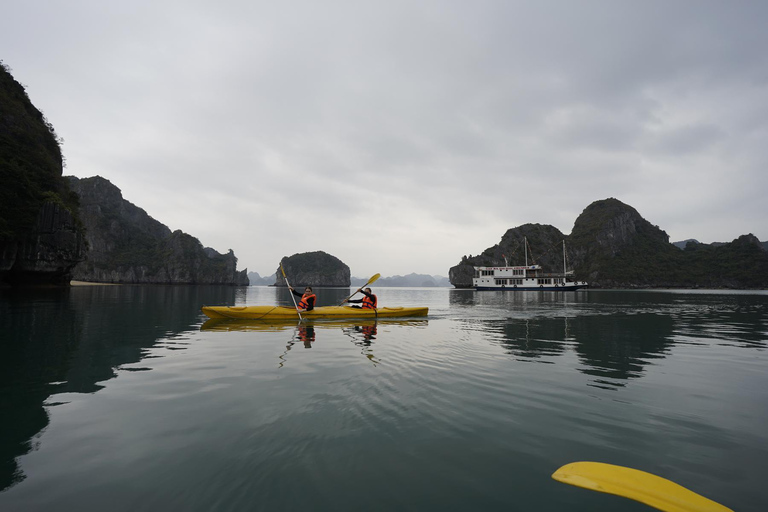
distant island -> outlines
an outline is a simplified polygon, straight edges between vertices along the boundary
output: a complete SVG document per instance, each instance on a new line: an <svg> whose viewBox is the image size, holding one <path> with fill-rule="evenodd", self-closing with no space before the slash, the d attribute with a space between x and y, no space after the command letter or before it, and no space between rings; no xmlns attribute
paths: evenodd
<svg viewBox="0 0 768 512"><path fill-rule="evenodd" d="M277 278L277 274L273 274L270 276L260 276L258 272L252 272L254 271L246 273L249 280L249 284L252 286L273 286Z"/></svg>
<svg viewBox="0 0 768 512"><path fill-rule="evenodd" d="M291 286L297 288L308 286L317 287L350 287L350 271L348 266L337 257L322 251L298 253L291 256L282 258L275 273L274 286L287 286L282 273L284 271Z"/></svg>
<svg viewBox="0 0 768 512"><path fill-rule="evenodd" d="M384 287L450 287L451 284L447 277L442 276L411 273L405 276L397 275L389 277L380 277L373 286ZM363 278L353 277L351 283L353 287L358 287L364 285L371 277Z"/></svg>
<svg viewBox="0 0 768 512"><path fill-rule="evenodd" d="M439 276L431 276L427 274L417 274L413 273L406 276L397 275L389 277L381 277L375 282L373 286L379 286L387 288L402 287L422 288L427 287L448 287L452 286L447 277ZM248 279L251 286L274 286L276 281L284 278L278 273L263 277L257 272L248 272ZM353 276L349 278L349 286L356 288L362 286L367 283L370 277L355 277Z"/></svg>
<svg viewBox="0 0 768 512"><path fill-rule="evenodd" d="M448 287L452 286L447 277L414 273L404 276L397 275L389 277L380 277L373 286L382 287ZM277 280L283 278L278 274L263 277L257 272L248 272L247 275L251 286L273 286ZM357 277L351 276L350 281L350 287L359 287L367 283L370 277Z"/></svg>
<svg viewBox="0 0 768 512"><path fill-rule="evenodd" d="M523 242L527 239L532 252L529 256L529 263L535 262L547 269L557 270L563 267L562 241L566 242L569 269L573 269L578 280L587 281L593 288L699 288L768 289L768 244L760 241L752 234L743 235L728 243L702 244L693 239L672 245L666 232L646 220L632 207L614 198L609 198L591 203L576 220L571 234L567 236L551 225L527 224L508 230L497 244L482 251L479 255L462 257L460 262L449 270L449 279L454 286L461 288L471 287L475 266L500 266L505 264L505 255L511 264L522 265L524 260Z"/></svg>

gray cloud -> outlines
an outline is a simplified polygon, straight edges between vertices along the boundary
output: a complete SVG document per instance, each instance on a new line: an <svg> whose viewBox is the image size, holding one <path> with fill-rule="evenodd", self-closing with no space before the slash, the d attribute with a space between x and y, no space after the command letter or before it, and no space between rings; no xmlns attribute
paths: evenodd
<svg viewBox="0 0 768 512"><path fill-rule="evenodd" d="M673 240L728 241L747 231L768 239L768 207L760 195L767 188L765 142L768 125L768 35L763 27L768 8L764 2L518 2L244 2L135 2L117 6L84 0L68 2L25 2L7 6L0 24L0 56L64 138L69 173L79 176L103 175L122 189L124 196L173 229L183 229L219 250L234 249L243 267L270 273L282 255L322 249L343 259L356 275L418 272L442 274L464 254L475 253L497 242L506 229L526 222L551 223L567 234L581 210L594 200L617 196L668 232Z"/></svg>

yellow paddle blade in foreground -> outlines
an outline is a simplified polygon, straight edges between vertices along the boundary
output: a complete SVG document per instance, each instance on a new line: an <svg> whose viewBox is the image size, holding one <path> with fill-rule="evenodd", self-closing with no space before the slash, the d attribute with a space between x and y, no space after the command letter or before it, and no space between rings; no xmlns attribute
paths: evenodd
<svg viewBox="0 0 768 512"><path fill-rule="evenodd" d="M671 481L649 473L625 467L595 462L575 462L563 466L552 474L552 478L560 482L592 490L616 495L632 499L667 512L734 512L728 508L691 491Z"/></svg>

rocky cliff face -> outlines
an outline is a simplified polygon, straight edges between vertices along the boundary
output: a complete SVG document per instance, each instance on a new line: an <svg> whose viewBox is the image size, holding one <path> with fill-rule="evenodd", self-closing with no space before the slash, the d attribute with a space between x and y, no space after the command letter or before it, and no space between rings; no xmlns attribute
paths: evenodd
<svg viewBox="0 0 768 512"><path fill-rule="evenodd" d="M291 286L297 289L307 286L318 287L350 287L350 268L336 257L321 251L307 253L295 254L289 257L284 257L281 262ZM276 271L275 286L285 286L285 281L279 265Z"/></svg>
<svg viewBox="0 0 768 512"><path fill-rule="evenodd" d="M84 258L86 245L82 230L72 213L64 207L54 203L44 203L41 208L34 228L26 235L15 240L0 243L0 280L10 284L40 284L69 285L74 266Z"/></svg>
<svg viewBox="0 0 768 512"><path fill-rule="evenodd" d="M499 244L485 250L481 255L464 257L459 265L452 267L449 274L451 282L455 287L471 287L474 266L494 266L503 265L502 253L508 256L510 264L521 264L519 257L509 258L510 253L519 254L520 239L526 235L533 250L533 260L549 270L562 269L562 250L559 241L566 239L569 269L574 269L577 280L584 280L595 288L674 288L678 287L737 288L768 288L768 254L762 242L752 235L745 235L727 244L707 244L688 243L683 250L670 243L666 232L648 222L633 208L613 198L591 203L576 220L572 233L567 238L554 227L535 224L528 224L507 231ZM537 256L537 247L544 247L545 255Z"/></svg>
<svg viewBox="0 0 768 512"><path fill-rule="evenodd" d="M683 263L680 259L680 251L670 243L667 233L647 221L633 208L613 198L591 203L576 220L568 242L574 268L580 277L595 286L611 288L674 286ZM662 277L659 271L660 267L667 268Z"/></svg>
<svg viewBox="0 0 768 512"><path fill-rule="evenodd" d="M528 240L528 264L541 264L546 270L557 271L562 268L562 241L566 238L558 229L550 225L532 224L526 224L521 226L507 230L498 244L484 250L479 256L463 256L461 263L449 269L449 280L456 288L464 288L471 287L474 273L474 266L505 266L505 260L511 265L525 265L526 259L524 241Z"/></svg>
<svg viewBox="0 0 768 512"><path fill-rule="evenodd" d="M23 87L13 79L7 66L0 63L0 284L68 284L71 270L83 257L86 248L82 226L79 221L77 201L62 177L62 156L58 139L51 125L29 99Z"/></svg>
<svg viewBox="0 0 768 512"><path fill-rule="evenodd" d="M73 279L93 282L179 284L219 284L248 286L247 270L236 271L237 259L231 249L225 256L210 248L204 248L197 239L180 231L171 232L169 228L152 218L142 209L123 199L121 191L107 180L98 176L92 178L80 179L68 176L72 190L80 197L82 221L86 229L86 238L90 247L84 261L74 268Z"/></svg>

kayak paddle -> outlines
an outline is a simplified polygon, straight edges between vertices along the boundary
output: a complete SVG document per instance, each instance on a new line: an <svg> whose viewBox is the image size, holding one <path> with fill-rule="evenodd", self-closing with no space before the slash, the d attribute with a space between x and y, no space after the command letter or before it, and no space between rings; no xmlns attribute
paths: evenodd
<svg viewBox="0 0 768 512"><path fill-rule="evenodd" d="M380 278L380 274L378 273L373 276L363 285L351 295L349 296L340 303L339 306L341 306L348 300L363 289L364 288L368 286Z"/></svg>
<svg viewBox="0 0 768 512"><path fill-rule="evenodd" d="M664 478L645 472L627 467L595 462L574 462L561 467L552 474L552 478L560 482L595 491L607 493L629 498L666 512L733 512L732 510Z"/></svg>
<svg viewBox="0 0 768 512"><path fill-rule="evenodd" d="M282 264L282 262L280 262L280 267L287 286L289 289L290 294L293 300L300 322L302 318L297 304L294 295L292 291Z"/></svg>

